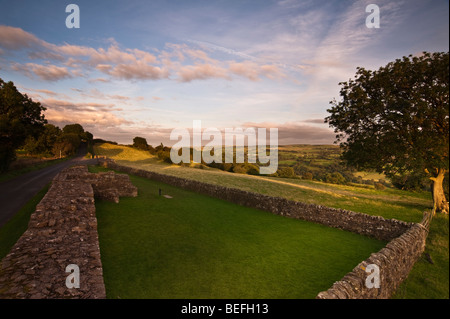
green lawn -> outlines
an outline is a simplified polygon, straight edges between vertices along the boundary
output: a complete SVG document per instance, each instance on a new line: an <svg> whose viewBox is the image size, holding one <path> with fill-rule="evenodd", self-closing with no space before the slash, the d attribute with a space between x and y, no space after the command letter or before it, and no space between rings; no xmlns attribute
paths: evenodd
<svg viewBox="0 0 450 319"><path fill-rule="evenodd" d="M282 217L266 212L237 205L135 176L130 176L132 182L140 190L137 198L121 198L119 204L96 200L99 236L107 298L314 298L319 292L328 288L372 253L382 248L386 243L347 232L303 221ZM174 198L167 198L158 195L158 188ZM101 171L99 167L90 167L90 171Z"/></svg>

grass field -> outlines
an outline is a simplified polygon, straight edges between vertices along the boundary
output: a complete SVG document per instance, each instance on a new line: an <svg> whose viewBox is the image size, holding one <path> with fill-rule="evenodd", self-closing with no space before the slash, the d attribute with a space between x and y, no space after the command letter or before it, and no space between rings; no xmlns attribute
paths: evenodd
<svg viewBox="0 0 450 319"><path fill-rule="evenodd" d="M314 298L319 292L328 288L372 253L382 248L386 243L347 232L298 220L286 218L184 190L143 178L131 176L131 181L140 190L137 198L121 198L119 204L96 200L96 211L105 283L108 298L257 298ZM157 194L160 188L173 198L166 198ZM89 171L99 171L103 168L91 167Z"/></svg>
<svg viewBox="0 0 450 319"><path fill-rule="evenodd" d="M430 194L426 192L408 192L390 188L383 190L377 190L373 188L352 186L336 185L304 180L254 176L230 173L211 168L197 169L162 163L157 157L130 147L108 144L97 144L95 148L96 154L105 156L115 159L118 164L201 181L209 183L242 189L274 196L281 196L289 199L370 214L412 222L419 222L422 218L423 210L431 209L432 203ZM421 258L414 267L408 278L401 286L394 298L449 298L449 216L436 216L433 220L427 243L426 252L432 257L434 264L430 264L425 258ZM295 148L289 150L294 152Z"/></svg>

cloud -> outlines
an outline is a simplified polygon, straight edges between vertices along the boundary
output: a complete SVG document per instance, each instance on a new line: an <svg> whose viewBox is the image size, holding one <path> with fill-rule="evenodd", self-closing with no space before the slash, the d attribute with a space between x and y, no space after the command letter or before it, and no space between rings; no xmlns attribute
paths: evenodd
<svg viewBox="0 0 450 319"><path fill-rule="evenodd" d="M214 78L230 79L228 73L227 75L227 70L219 66L211 64L199 64L195 65L181 66L177 73L178 75L178 80L182 82L189 82L195 80L204 80Z"/></svg>
<svg viewBox="0 0 450 319"><path fill-rule="evenodd" d="M133 80L137 79L142 80L156 80L161 79L168 78L169 74L168 70L164 68L156 67L145 63L141 61L131 64L119 64L110 70L104 73L108 74L115 78L120 79Z"/></svg>
<svg viewBox="0 0 450 319"><path fill-rule="evenodd" d="M246 62L230 62L229 67L231 72L240 76L246 77L252 81L258 81L259 79L259 74L258 65L254 62L248 61L244 61Z"/></svg>
<svg viewBox="0 0 450 319"><path fill-rule="evenodd" d="M325 124L324 119L306 119L308 120L304 120L300 122L304 123L319 124L324 124L324 122Z"/></svg>
<svg viewBox="0 0 450 319"><path fill-rule="evenodd" d="M58 45L46 42L19 28L0 26L0 47L13 51L28 50L28 58L34 60L44 60L44 65L35 62L22 64L13 63L11 69L22 73L31 78L37 77L44 81L56 81L76 77L87 77L89 82L105 82L110 79L129 80L152 80L171 79L180 82L190 82L195 80L222 79L232 80L234 75L243 77L255 82L262 77L270 79L278 79L284 77L283 73L277 65L248 60L254 57L207 43L190 41L207 50L227 52L236 56L247 59L242 62L219 61L211 57L207 51L184 44L166 44L165 49L160 52L158 56L146 51L128 48L122 49L116 41L110 39L108 48L96 48L65 43ZM93 79L89 79L91 75L99 72L108 75L110 78L97 77Z"/></svg>
<svg viewBox="0 0 450 319"><path fill-rule="evenodd" d="M315 126L307 125L303 123L295 122L278 123L266 122L255 123L253 122L245 122L242 127L267 128L265 129L274 128L278 128L278 145L293 144L333 144L335 137L333 130Z"/></svg>
<svg viewBox="0 0 450 319"><path fill-rule="evenodd" d="M12 64L11 68L16 71L20 72L32 78L36 76L45 81L56 81L67 78L71 78L72 74L68 70L68 69L64 67L60 67L53 65L41 65L33 63L27 63L23 65L17 63L13 65Z"/></svg>
<svg viewBox="0 0 450 319"><path fill-rule="evenodd" d="M248 60L253 60L257 59L253 56L231 49L220 46L210 43L207 42L194 40L189 39L185 41L187 41L191 43L193 43L205 48L216 51L224 52L228 54L232 55Z"/></svg>
<svg viewBox="0 0 450 319"><path fill-rule="evenodd" d="M39 94L43 94L49 97L56 98L65 99L69 100L71 98L70 97L63 93L61 93L46 89L35 89L23 87L20 87L22 90L34 99L38 100L42 100L43 99L41 95Z"/></svg>
<svg viewBox="0 0 450 319"><path fill-rule="evenodd" d="M25 31L20 28L12 27L10 26L0 25L0 46L7 49L12 50L18 50L26 48L30 48L36 45L41 45L45 43L33 35Z"/></svg>
<svg viewBox="0 0 450 319"><path fill-rule="evenodd" d="M72 102L65 100L60 100L52 98L40 100L42 105L46 107L45 116L49 122L62 124L63 123L73 122L73 119L76 119L76 122L82 125L95 125L101 127L114 127L133 124L133 122L120 117L112 112L120 110L121 109L116 108L114 104L110 104L86 102L87 103Z"/></svg>

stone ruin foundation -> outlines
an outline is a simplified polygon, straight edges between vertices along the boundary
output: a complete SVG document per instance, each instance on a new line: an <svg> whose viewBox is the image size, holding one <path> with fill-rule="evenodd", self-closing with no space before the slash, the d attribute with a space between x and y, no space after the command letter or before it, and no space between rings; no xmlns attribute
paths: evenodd
<svg viewBox="0 0 450 319"><path fill-rule="evenodd" d="M106 298L98 238L95 211L94 198L100 198L118 203L120 196L137 196L137 189L131 183L128 175L111 172L93 174L88 172L86 166L77 166L65 170L55 177L51 187L32 215L27 230L0 263L0 298ZM386 246L363 261L326 291L320 292L315 299L389 299L400 284L408 275L412 267L424 251L432 214L425 213L421 223L411 223L337 209L291 201L283 198L273 197L152 172L136 169L120 165L109 159L98 160L102 166L166 183L181 188L288 217L301 219L387 241ZM365 286L368 274L365 270L371 263L380 266L380 288L372 288ZM71 264L79 266L80 280L80 288L67 288L66 283L67 276L66 267Z"/></svg>
<svg viewBox="0 0 450 319"><path fill-rule="evenodd" d="M319 292L315 299L389 299L408 275L412 268L424 251L432 217L432 213L424 212L423 220L419 223L410 223L393 219L386 219L380 216L375 216L317 205L307 204L279 197L275 197L217 185L213 185L193 180L153 172L121 165L110 159L99 159L99 165L123 172L166 183L173 186L203 194L245 206L264 210L279 215L308 221L348 231L388 242L384 248L377 252L371 254L369 258L363 261L326 291ZM368 274L367 270L369 265L376 265L380 268L379 288L367 286Z"/></svg>
<svg viewBox="0 0 450 319"><path fill-rule="evenodd" d="M87 298L91 299L106 298L97 229L94 198L104 199L118 203L120 196L137 196L137 188L131 184L128 175L111 172L94 174L88 172L87 166L76 166L61 171L54 179L48 192L37 206L35 211L31 216L27 229L0 264L0 299L36 299ZM70 269L66 273L66 267L73 264L79 267L79 288L73 287L68 288L65 281L72 273Z"/></svg>

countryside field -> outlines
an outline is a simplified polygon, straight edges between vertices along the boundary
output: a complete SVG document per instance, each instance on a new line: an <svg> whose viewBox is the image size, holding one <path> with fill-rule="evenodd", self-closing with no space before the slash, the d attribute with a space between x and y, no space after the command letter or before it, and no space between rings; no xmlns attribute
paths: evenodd
<svg viewBox="0 0 450 319"><path fill-rule="evenodd" d="M201 181L209 183L242 189L274 196L281 196L289 199L359 212L407 221L417 222L421 220L423 211L431 208L431 196L426 192L407 192L392 188L381 190L366 186L342 185L329 184L310 180L248 175L232 173L197 165L190 167L167 164L147 152L138 150L131 147L104 143L95 145L95 153L100 156L106 156L115 160L118 164ZM425 258L421 258L414 267L409 277L401 286L394 298L449 298L448 286L449 280L448 235L448 216L436 216L432 224L426 251L432 257L433 265ZM108 223L113 231L119 221ZM359 261L346 270L350 271ZM107 204L101 203L99 207ZM109 231L105 228L105 234ZM121 207L119 203L117 210Z"/></svg>

